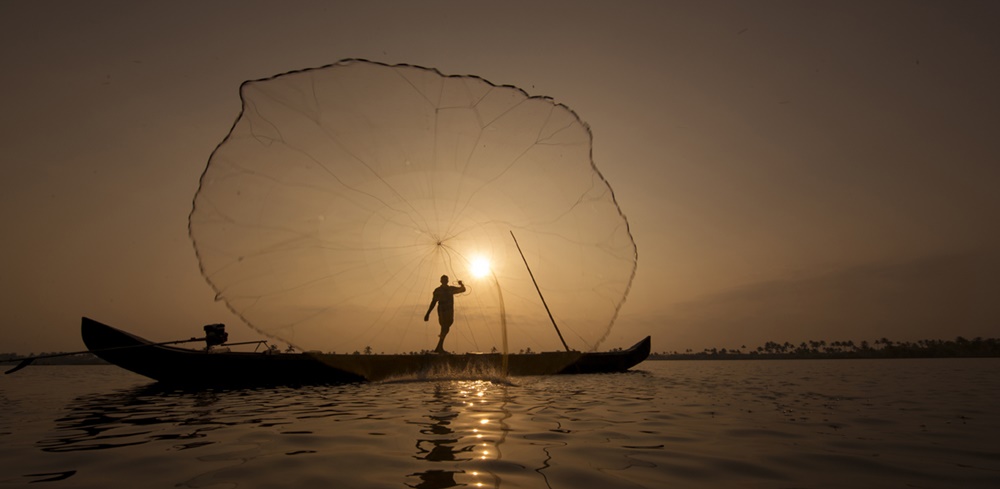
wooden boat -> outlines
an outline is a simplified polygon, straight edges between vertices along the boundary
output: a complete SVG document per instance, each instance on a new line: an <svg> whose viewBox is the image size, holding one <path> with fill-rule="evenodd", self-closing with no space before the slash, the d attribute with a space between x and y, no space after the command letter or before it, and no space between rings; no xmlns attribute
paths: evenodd
<svg viewBox="0 0 1000 489"><path fill-rule="evenodd" d="M498 353L438 354L386 354L370 355L348 354L251 352L217 352L185 348L155 343L91 319L83 317L81 330L84 343L91 352L112 364L158 381L171 384L205 386L333 384L439 375L472 376L503 375L503 356ZM645 360L650 352L651 340L648 336L628 349L608 352L548 352L524 354L508 354L507 359L507 373L513 376L623 372Z"/></svg>

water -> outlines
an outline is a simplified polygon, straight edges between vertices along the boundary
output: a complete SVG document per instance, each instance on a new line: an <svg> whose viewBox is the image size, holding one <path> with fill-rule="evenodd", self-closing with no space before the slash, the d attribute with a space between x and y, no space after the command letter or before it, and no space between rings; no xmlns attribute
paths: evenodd
<svg viewBox="0 0 1000 489"><path fill-rule="evenodd" d="M509 382L445 379L319 387L182 392L163 389L136 375L108 366L34 366L0 379L0 487L98 488L107 487L256 488L285 487L389 487L618 488L703 487L820 488L845 487L1000 488L1000 398L1000 359L961 359L957 360L739 361L646 362L628 374L516 378Z"/></svg>

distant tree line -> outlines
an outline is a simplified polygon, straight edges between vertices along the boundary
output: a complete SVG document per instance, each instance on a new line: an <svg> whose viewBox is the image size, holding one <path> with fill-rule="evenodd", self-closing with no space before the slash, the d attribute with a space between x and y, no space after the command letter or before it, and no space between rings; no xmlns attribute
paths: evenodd
<svg viewBox="0 0 1000 489"><path fill-rule="evenodd" d="M691 350L653 353L649 358L657 360L698 359L841 359L864 358L949 358L1000 357L1000 339L978 337L970 340L960 336L952 340L921 340L914 342L895 342L884 337L871 343L867 341L856 343L852 340L827 342L822 340L816 341L804 341L797 345L788 342L780 343L771 341L750 350L744 345L737 348L709 348L696 352Z"/></svg>
<svg viewBox="0 0 1000 489"><path fill-rule="evenodd" d="M976 337L970 340L960 336L952 340L921 340L914 342L895 342L884 337L873 342L863 341L856 343L852 340L827 342L823 340L816 341L812 340L802 342L797 345L787 342L782 343L771 341L755 348L743 346L731 348L708 348L696 352L692 350L652 353L649 358L653 360L695 360L710 359L714 360L761 359L844 359L867 358L953 358L1000 357L1000 339ZM83 365L106 364L103 360L90 353L80 353L75 355L37 360L37 365ZM15 362L27 357L14 353L0 353L0 362ZM370 355L374 353L371 347L365 347L364 352L354 351L355 355ZM412 351L407 354L414 355L430 354L426 349L420 352ZM57 354L61 352L41 352L37 356ZM518 352L524 354L534 353L529 349ZM495 346L490 352L497 353ZM617 348L611 351L621 351Z"/></svg>

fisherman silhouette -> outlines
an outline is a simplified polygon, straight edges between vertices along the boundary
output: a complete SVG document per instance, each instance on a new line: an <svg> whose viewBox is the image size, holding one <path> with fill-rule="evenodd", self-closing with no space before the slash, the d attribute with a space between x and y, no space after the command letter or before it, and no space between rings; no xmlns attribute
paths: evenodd
<svg viewBox="0 0 1000 489"><path fill-rule="evenodd" d="M434 351L437 353L446 353L443 347L444 340L449 331L454 319L454 295L460 293L465 292L466 288L461 280L458 281L459 287L448 286L449 278L447 275L441 275L441 285L433 291L433 297L427 312L424 317L424 321L429 321L430 314L436 304L438 307L438 317L441 330L438 343Z"/></svg>

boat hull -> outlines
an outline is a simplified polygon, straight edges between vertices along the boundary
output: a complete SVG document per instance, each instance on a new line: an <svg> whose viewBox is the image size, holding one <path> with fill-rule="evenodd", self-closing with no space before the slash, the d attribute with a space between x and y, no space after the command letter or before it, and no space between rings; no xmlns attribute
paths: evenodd
<svg viewBox="0 0 1000 489"><path fill-rule="evenodd" d="M449 375L497 376L508 375L518 376L537 375L624 372L645 360L650 352L650 336L626 350L607 352L551 352L507 355L506 366L502 354L494 353L394 355L367 355L304 353L211 352L157 344L89 318L83 317L81 327L82 339L90 351L107 362L158 381L171 384L213 386L335 384L403 378Z"/></svg>

